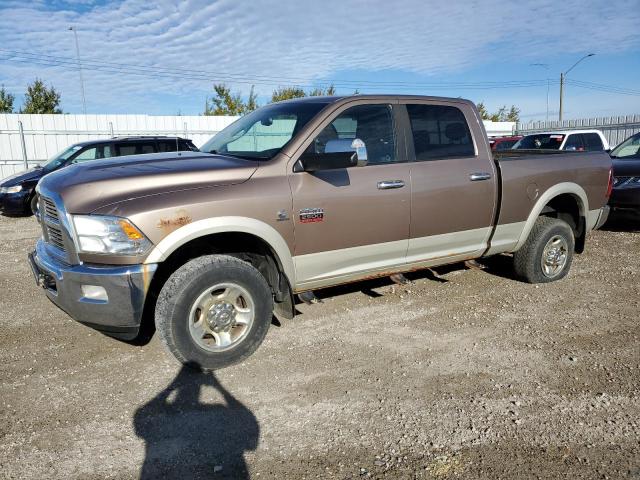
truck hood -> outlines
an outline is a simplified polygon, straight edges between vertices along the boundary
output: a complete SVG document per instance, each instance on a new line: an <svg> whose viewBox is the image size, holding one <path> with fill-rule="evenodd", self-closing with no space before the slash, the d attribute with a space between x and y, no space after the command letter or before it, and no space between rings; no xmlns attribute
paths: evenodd
<svg viewBox="0 0 640 480"><path fill-rule="evenodd" d="M162 193L237 184L247 181L258 168L259 162L221 155L215 155L197 152L164 153L119 157L106 160L91 161L62 169L45 176L40 182L38 188L44 196L50 191L60 197L69 213L90 213L105 206L124 201Z"/></svg>

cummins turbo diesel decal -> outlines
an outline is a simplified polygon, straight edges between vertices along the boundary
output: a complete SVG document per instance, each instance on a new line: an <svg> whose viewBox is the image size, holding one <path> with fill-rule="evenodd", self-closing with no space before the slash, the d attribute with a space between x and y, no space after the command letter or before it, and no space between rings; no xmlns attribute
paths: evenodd
<svg viewBox="0 0 640 480"><path fill-rule="evenodd" d="M311 223L322 222L324 218L324 210L321 208L306 208L300 210L300 223Z"/></svg>

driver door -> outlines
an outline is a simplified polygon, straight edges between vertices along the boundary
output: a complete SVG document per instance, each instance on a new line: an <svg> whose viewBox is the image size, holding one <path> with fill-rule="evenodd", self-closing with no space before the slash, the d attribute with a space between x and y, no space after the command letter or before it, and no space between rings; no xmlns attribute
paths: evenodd
<svg viewBox="0 0 640 480"><path fill-rule="evenodd" d="M320 155L331 152L330 144L349 143L357 137L364 142L367 150L368 165L311 172L295 172L290 167L289 178L293 199L295 247L294 260L298 289L313 288L354 280L370 275L382 274L405 264L409 234L410 180L403 136L398 130L395 107L389 103L363 103L353 106L344 106L323 123L305 150Z"/></svg>

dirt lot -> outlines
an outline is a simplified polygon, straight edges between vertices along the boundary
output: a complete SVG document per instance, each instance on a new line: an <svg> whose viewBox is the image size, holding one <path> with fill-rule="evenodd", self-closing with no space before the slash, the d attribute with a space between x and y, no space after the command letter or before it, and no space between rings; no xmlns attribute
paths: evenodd
<svg viewBox="0 0 640 480"><path fill-rule="evenodd" d="M577 257L567 280L536 287L511 280L506 257L491 260L486 270L466 269L462 264L439 270L438 276L420 274L405 288L380 280L322 292L323 304L298 306L303 315L272 328L264 345L246 363L207 376L181 369L155 337L144 347L119 342L79 325L49 303L35 285L25 259L39 232L34 219L0 219L0 439L0 478L292 478L640 478L640 226L614 225L591 236L586 254Z"/></svg>

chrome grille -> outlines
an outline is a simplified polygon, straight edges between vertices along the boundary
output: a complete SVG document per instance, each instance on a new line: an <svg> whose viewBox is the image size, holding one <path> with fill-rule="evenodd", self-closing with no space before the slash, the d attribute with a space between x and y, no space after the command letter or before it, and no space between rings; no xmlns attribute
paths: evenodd
<svg viewBox="0 0 640 480"><path fill-rule="evenodd" d="M42 206L43 214L44 215L58 222L59 222L59 218L57 209L54 203L50 200L46 198L42 197L42 203L41 201Z"/></svg>
<svg viewBox="0 0 640 480"><path fill-rule="evenodd" d="M43 231L45 241L50 245L56 248L66 254L65 239L65 235L61 224L59 212L57 206L51 199L41 196L40 200L41 220Z"/></svg>
<svg viewBox="0 0 640 480"><path fill-rule="evenodd" d="M49 243L63 251L65 250L63 235L60 229L56 227L50 225L46 225L48 239Z"/></svg>

